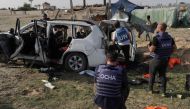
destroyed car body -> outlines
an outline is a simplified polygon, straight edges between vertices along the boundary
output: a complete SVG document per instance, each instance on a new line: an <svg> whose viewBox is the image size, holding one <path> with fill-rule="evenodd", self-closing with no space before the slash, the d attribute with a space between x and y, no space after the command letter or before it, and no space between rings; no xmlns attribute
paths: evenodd
<svg viewBox="0 0 190 109"><path fill-rule="evenodd" d="M20 21L18 18L14 32L13 29L8 32L4 33L0 33L0 46L2 50L1 53L4 53L9 60L16 60L20 59L41 62L44 64L48 64L51 63L61 65L67 70L78 72L86 69L89 67L95 67L106 62L105 49L106 48L108 39L106 35L99 26L93 23L88 21L70 20L53 20L47 21L39 20L35 20L25 26L20 28ZM55 35L53 35L55 30L61 31L61 37L54 39ZM54 58L51 57L50 54L54 54ZM57 46L60 42L59 47L54 47L56 44ZM51 44L51 43L55 39L55 43ZM83 35L79 35L80 32ZM131 58L135 58L132 55ZM135 59L131 59L132 61Z"/></svg>

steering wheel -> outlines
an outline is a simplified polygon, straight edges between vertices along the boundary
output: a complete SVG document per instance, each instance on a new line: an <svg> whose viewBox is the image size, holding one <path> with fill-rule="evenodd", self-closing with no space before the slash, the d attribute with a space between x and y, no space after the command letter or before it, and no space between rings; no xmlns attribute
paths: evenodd
<svg viewBox="0 0 190 109"><path fill-rule="evenodd" d="M36 37L35 32L32 31L28 34L30 34L30 37Z"/></svg>

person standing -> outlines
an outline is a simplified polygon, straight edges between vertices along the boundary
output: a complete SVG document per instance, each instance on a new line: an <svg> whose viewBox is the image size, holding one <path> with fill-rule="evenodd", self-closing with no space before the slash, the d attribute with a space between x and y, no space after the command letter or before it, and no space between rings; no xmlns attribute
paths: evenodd
<svg viewBox="0 0 190 109"><path fill-rule="evenodd" d="M149 37L149 42L151 40L150 37L149 32L153 29L151 27L152 23L150 18L150 14L149 16L148 14L147 19L146 25L147 25L149 29L146 31L146 42Z"/></svg>
<svg viewBox="0 0 190 109"><path fill-rule="evenodd" d="M106 58L107 56L107 61L106 65L100 65L96 68L95 79L95 83L94 87L95 91L95 97L94 101L95 103L99 108L100 109L123 109L126 98L127 99L129 92L129 90L127 78L125 71L123 67L118 66L117 57L119 56L115 53L113 52L111 53L107 53Z"/></svg>
<svg viewBox="0 0 190 109"><path fill-rule="evenodd" d="M62 30L63 26L61 25L56 25L54 26L53 27L51 33L50 31L50 36L49 38L47 50L48 50L48 55L47 55L50 60L49 65L48 63L49 67L47 70L47 72L49 76L48 81L50 81L50 82L54 80L52 79L56 76L55 73L58 69L59 72L60 68L57 65L58 61L62 55L63 54L60 50L59 51L60 47L61 40L58 39L63 39L62 36L63 38L63 34ZM55 68L57 69L54 69Z"/></svg>
<svg viewBox="0 0 190 109"><path fill-rule="evenodd" d="M57 61L60 57L62 54L62 52L58 49L62 46L60 46L62 42L63 37L62 26L60 25L55 25L54 27L53 25L53 30L50 34L48 48L49 52L48 53L48 57L53 60L56 60Z"/></svg>
<svg viewBox="0 0 190 109"><path fill-rule="evenodd" d="M44 13L43 16L42 20L50 20L50 17L49 19L46 13Z"/></svg>
<svg viewBox="0 0 190 109"><path fill-rule="evenodd" d="M152 60L150 61L149 70L150 75L151 75L149 83L149 91L153 93L153 87L155 80L155 76L158 71L161 82L161 90L162 96L165 96L166 92L166 85L167 81L166 76L166 72L168 64L168 61L171 55L176 48L177 48L173 38L166 32L167 26L165 23L159 23L157 26L156 31L154 31L158 34L153 38L153 41L151 45L148 45L148 48L151 53L154 53L154 56Z"/></svg>
<svg viewBox="0 0 190 109"><path fill-rule="evenodd" d="M119 47L122 51L125 57L126 63L129 64L129 57L130 43L130 34L127 28L123 27L120 27L120 22L118 21L116 21L115 25L114 25L116 29L113 34L112 41L113 39L113 43L115 43L119 45Z"/></svg>
<svg viewBox="0 0 190 109"><path fill-rule="evenodd" d="M146 25L151 25L152 24L151 21L150 15L147 15L147 20Z"/></svg>

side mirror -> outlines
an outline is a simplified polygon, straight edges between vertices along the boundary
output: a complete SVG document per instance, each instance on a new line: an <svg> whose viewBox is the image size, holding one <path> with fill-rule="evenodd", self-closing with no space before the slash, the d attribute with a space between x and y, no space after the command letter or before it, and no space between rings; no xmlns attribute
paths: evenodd
<svg viewBox="0 0 190 109"><path fill-rule="evenodd" d="M10 34L14 34L14 30L15 32L14 28L11 28L9 32Z"/></svg>

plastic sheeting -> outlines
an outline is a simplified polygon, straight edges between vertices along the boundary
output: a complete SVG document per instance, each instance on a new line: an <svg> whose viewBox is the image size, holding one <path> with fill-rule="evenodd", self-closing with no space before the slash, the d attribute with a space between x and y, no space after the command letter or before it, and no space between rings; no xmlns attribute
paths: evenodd
<svg viewBox="0 0 190 109"><path fill-rule="evenodd" d="M124 21L128 22L129 18L129 17L126 13L119 11L116 13L115 14L111 19L111 20L115 20Z"/></svg>
<svg viewBox="0 0 190 109"><path fill-rule="evenodd" d="M188 27L190 27L190 10L188 10L184 12L181 12L181 16L178 23L179 26Z"/></svg>
<svg viewBox="0 0 190 109"><path fill-rule="evenodd" d="M131 21L132 23L141 24L146 24L146 19L148 15L150 15L151 21L154 22L165 22L168 26L172 27L177 26L177 9L175 8L157 8L153 9L139 9L132 11Z"/></svg>
<svg viewBox="0 0 190 109"><path fill-rule="evenodd" d="M164 22L170 27L189 27L190 25L190 9L185 12L181 13L179 13L178 9L175 7L171 7L173 8L162 8L146 9L139 9L132 11L131 21L132 23L141 24L146 24L146 21L147 15L150 15L152 23L155 22ZM179 15L181 16L179 20Z"/></svg>
<svg viewBox="0 0 190 109"><path fill-rule="evenodd" d="M131 1L125 0L119 0L119 1L113 4L111 4L112 15L116 15L114 14L118 11L117 10L125 9L123 10L127 13L130 13L132 10L137 9L142 9L145 7L142 7L130 2Z"/></svg>

